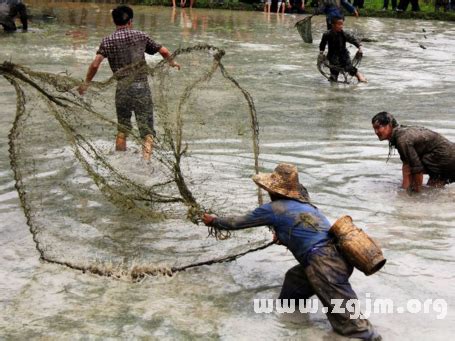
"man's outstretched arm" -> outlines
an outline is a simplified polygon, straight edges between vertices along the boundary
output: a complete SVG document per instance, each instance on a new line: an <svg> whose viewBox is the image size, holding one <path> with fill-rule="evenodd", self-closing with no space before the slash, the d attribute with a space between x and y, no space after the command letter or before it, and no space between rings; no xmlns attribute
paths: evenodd
<svg viewBox="0 0 455 341"><path fill-rule="evenodd" d="M104 60L104 56L100 54L97 54L95 58L90 65L88 69L84 83L83 83L78 87L78 91L80 95L83 95L89 87L90 83L95 76L100 66L102 61Z"/></svg>

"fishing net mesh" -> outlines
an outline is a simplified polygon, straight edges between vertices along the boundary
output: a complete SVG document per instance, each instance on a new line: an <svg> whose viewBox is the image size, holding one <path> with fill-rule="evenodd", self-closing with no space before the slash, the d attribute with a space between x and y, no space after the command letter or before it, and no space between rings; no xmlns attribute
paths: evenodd
<svg viewBox="0 0 455 341"><path fill-rule="evenodd" d="M312 43L313 41L311 25L312 14L296 22L295 26L298 32L305 43Z"/></svg>
<svg viewBox="0 0 455 341"><path fill-rule="evenodd" d="M146 73L154 102L155 136L151 161L142 160L141 154L143 141L133 120L133 129L127 138L127 151L118 153L114 149L114 140L119 128L114 99L117 86L116 76L102 82L94 82L83 98L75 91L80 82L66 74L41 73L6 61L0 67L0 74L15 87L17 98L17 113L10 135L10 155L18 192L37 248L43 260L107 276L137 279L160 273L169 274L195 266L230 260L256 249L267 247L270 236L265 230L242 231L231 237L216 230L209 231L215 238L207 238L207 229L199 226L201 213L207 211L219 214L238 214L261 203L260 193L250 179L258 170L259 142L256 114L252 98L227 71L221 61L224 51L210 45L200 45L175 51L174 58L182 67L180 71L170 68L164 60L153 67L144 64L137 66L138 72Z"/></svg>
<svg viewBox="0 0 455 341"><path fill-rule="evenodd" d="M325 55L320 55L317 60L317 67L319 71L324 77L333 82L336 82L348 84L353 80L353 76L348 73L343 66L335 64L331 64ZM351 60L352 67L357 67L360 65L363 55L362 53L357 52ZM337 79L333 80L331 77L331 69L337 71L339 74Z"/></svg>

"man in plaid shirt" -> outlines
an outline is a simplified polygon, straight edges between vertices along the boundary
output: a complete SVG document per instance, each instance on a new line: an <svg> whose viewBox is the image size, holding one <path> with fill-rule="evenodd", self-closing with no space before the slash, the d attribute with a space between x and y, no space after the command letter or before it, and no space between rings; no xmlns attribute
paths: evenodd
<svg viewBox="0 0 455 341"><path fill-rule="evenodd" d="M102 61L107 57L110 67L118 81L115 99L118 123L118 131L116 139L116 151L126 151L126 139L132 128L131 120L132 112L134 111L140 134L143 141L143 156L144 160L150 160L153 148L153 139L155 135L153 124L153 103L147 77L147 71L144 53L151 54L160 53L164 59L168 60L170 66L180 69L180 65L173 60L168 49L154 41L143 32L132 29L133 10L127 6L119 6L112 11L113 20L117 28L113 34L104 38L101 43L94 59L88 69L85 82L79 86L78 90L81 95L85 93L98 70Z"/></svg>

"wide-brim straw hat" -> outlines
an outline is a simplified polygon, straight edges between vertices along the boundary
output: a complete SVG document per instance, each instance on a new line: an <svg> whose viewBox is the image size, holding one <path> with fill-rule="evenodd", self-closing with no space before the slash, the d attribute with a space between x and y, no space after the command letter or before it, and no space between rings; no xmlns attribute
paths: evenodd
<svg viewBox="0 0 455 341"><path fill-rule="evenodd" d="M301 202L308 203L310 200L305 187L299 182L298 171L296 165L281 163L275 169L273 173L260 173L252 177L253 181L260 187L272 194L277 194L286 198L297 200Z"/></svg>

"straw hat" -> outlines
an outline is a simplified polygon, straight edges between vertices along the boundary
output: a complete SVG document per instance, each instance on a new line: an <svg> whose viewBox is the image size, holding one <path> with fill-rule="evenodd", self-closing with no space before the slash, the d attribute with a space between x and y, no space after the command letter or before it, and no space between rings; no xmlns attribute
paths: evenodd
<svg viewBox="0 0 455 341"><path fill-rule="evenodd" d="M260 187L273 194L277 194L284 197L300 201L300 202L309 203L309 198L308 193L303 185L300 184L298 177L298 171L295 165L280 163L272 173L261 173L252 177L253 181Z"/></svg>

